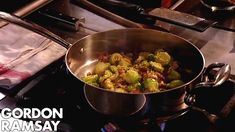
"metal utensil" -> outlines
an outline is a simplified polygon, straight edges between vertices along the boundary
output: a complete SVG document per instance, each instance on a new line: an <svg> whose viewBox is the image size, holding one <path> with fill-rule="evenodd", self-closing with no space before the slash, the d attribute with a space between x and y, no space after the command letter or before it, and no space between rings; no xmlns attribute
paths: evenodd
<svg viewBox="0 0 235 132"><path fill-rule="evenodd" d="M132 20L137 22L149 25L154 25L156 22L158 20L172 24L180 26L194 30L202 32L206 30L208 28L217 23L217 22L198 17L188 14L175 11L169 9L159 8L157 9L162 12L161 13L156 15L150 15L150 14L146 12L144 8L138 5L122 1L114 0L102 0L96 1L96 0L92 2L94 2L105 8L109 9L107 10L112 10L118 14L119 14ZM84 2L87 0L81 0Z"/></svg>
<svg viewBox="0 0 235 132"><path fill-rule="evenodd" d="M41 15L40 16L47 18L51 18L49 19L52 21L56 23L53 23L58 25L74 31L78 31L80 27L81 27L84 22L85 24L85 19L84 17L80 18L77 18L66 15L61 13L54 10L46 9L42 10L40 10L37 12Z"/></svg>
<svg viewBox="0 0 235 132"><path fill-rule="evenodd" d="M56 42L62 46L68 49L68 48L72 46L72 44L66 41L60 37L46 29L47 28L44 28L34 23L28 22L26 20L22 20L20 17L16 16L15 15L0 11L0 19L4 20L13 24L23 27L39 34Z"/></svg>

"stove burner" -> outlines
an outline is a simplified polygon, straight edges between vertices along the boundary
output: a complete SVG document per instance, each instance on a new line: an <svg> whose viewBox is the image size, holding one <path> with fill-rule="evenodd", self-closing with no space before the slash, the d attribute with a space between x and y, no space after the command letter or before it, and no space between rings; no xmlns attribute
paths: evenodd
<svg viewBox="0 0 235 132"><path fill-rule="evenodd" d="M66 71L65 63L57 67L61 67L51 74L44 80L39 83L26 93L24 95L28 100L22 100L17 102L17 107L32 108L46 108L44 107L53 108L63 108L64 115L58 128L60 131L73 132L84 130L89 131L104 131L106 132L115 130L124 132L129 131L134 131L138 132L142 131L170 132L180 131L181 132L197 132L201 131L206 132L220 132L230 130L235 130L235 126L233 125L235 121L235 109L231 109L230 113L228 114L226 118L219 118L214 124L210 123L207 117L203 113L190 109L183 103L181 107L187 108L185 109L181 109L176 113L169 114L165 116L159 117L149 115L144 117L117 118L112 116L108 116L97 112L89 106L83 94L83 85L75 78ZM208 88L202 90L202 92L197 94L196 99L197 100L195 104L198 107L205 109L213 114L218 114L234 93L235 85L233 82L227 81L221 87L212 89Z"/></svg>

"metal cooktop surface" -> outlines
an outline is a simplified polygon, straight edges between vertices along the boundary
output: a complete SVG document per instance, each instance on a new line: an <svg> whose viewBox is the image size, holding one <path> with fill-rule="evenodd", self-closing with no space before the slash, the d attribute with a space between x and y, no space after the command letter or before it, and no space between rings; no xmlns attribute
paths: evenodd
<svg viewBox="0 0 235 132"><path fill-rule="evenodd" d="M63 119L61 119L61 122L58 127L59 131L70 132L75 132L84 130L89 131L121 131L125 132L134 131L138 132L143 131L173 132L177 131L186 132L190 131L193 132L223 132L228 130L235 131L235 127L233 124L235 120L235 109L231 110L226 118L218 119L215 123L211 123L205 115L200 112L194 110L190 110L185 114L179 117L165 122L159 123L153 120L146 122L142 122L146 118L133 120L134 118L130 120L127 118L118 118L101 114L95 111L89 106L84 97L83 92L83 84L71 75L66 69L65 65L63 61L56 64L56 68L51 71L47 76L42 77L43 79L34 85L32 85L32 89L25 93L17 96L15 107L24 108L63 108ZM206 109L209 112L215 114L220 114L221 110L234 94L235 84L230 81L226 81L222 86L215 88L205 88L202 92L197 94L197 99L196 106Z"/></svg>
<svg viewBox="0 0 235 132"><path fill-rule="evenodd" d="M235 109L231 109L231 110L226 118L219 119L214 123L209 122L205 115L200 112L193 110L188 111L187 113L177 118L161 123L154 122L154 118L149 122L143 122L139 120L134 120L118 119L114 117L103 115L93 110L87 103L82 93L83 84L69 74L66 68L62 58L39 73L29 82L19 85L17 89L21 92L11 94L2 100L0 102L0 107L1 109L6 107L13 108L17 107L22 108L63 108L63 117L59 126L58 131L65 132L90 131L117 131L130 132L137 131L135 132L146 131L169 132L181 131L182 132L214 132L235 131L234 121L235 123ZM232 81L228 81L218 88L212 88L206 89L197 95L197 99L196 106L206 109L209 112L215 114L220 114L221 110L234 94L235 85ZM81 37L87 35L87 33L63 31L56 29L52 31L62 36L70 42L74 42ZM98 24L100 30L107 30L111 28L107 26L104 29L101 23ZM84 12L84 10L78 10L81 12L72 12L71 15L81 15L78 13ZM75 5L71 7L69 11L76 9ZM74 39L75 34L78 38ZM119 26L115 25L115 27L120 28Z"/></svg>

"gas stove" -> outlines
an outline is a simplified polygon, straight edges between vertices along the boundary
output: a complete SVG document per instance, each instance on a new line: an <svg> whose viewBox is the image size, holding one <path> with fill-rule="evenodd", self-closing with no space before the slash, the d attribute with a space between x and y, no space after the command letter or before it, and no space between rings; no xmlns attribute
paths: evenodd
<svg viewBox="0 0 235 132"><path fill-rule="evenodd" d="M16 90L7 97L0 101L0 107L23 108L37 108L41 109L46 108L63 108L63 118L57 120L61 120L58 129L59 132L95 131L112 132L110 131L133 132L147 132L151 131L162 132L173 132L177 131L186 132L214 132L235 131L234 121L235 123L235 108L232 109L226 117L219 119L214 123L210 122L207 117L203 113L196 110L190 109L180 116L176 118L167 121L159 122L155 120L155 117L151 117L151 119L144 117L136 119L134 118L118 118L101 114L92 109L87 102L83 94L83 90L84 84L80 82L68 72L62 58L45 69L30 79L30 82L25 82L17 86ZM195 106L205 109L210 113L220 115L224 105L234 96L235 83L231 81L227 81L221 86L217 88L209 88L202 90L202 92L197 94ZM71 9L76 16L75 11L84 11L79 10L73 5ZM78 34L73 32L73 33L66 34L65 38ZM35 120L46 120L41 118ZM58 119L50 119L54 121ZM86 36L82 34L79 36Z"/></svg>
<svg viewBox="0 0 235 132"><path fill-rule="evenodd" d="M132 131L141 132L145 131L170 132L178 131L185 132L192 131L199 132L221 132L229 130L234 132L235 128L233 124L235 120L235 109L231 110L226 118L218 119L215 123L211 123L205 115L201 112L193 110L189 110L180 116L171 120L162 122L157 122L154 117L150 119L146 119L146 117L140 118L119 118L111 116L104 115L97 112L91 108L84 97L83 92L83 84L70 74L67 70L65 65L63 61L56 64L56 68L51 71L42 79L28 91L23 94L17 96L16 104L15 107L22 108L37 108L41 109L46 108L63 108L63 117L59 125L58 130L64 132L75 132L84 130L89 131L102 131L106 132L113 131L118 131L127 132ZM227 81L221 86L217 88L205 88L202 92L197 94L197 101L195 106L205 109L209 112L215 114L220 114L221 110L234 94L235 85L232 81ZM38 119L43 121L45 119ZM51 120L57 120L56 118Z"/></svg>

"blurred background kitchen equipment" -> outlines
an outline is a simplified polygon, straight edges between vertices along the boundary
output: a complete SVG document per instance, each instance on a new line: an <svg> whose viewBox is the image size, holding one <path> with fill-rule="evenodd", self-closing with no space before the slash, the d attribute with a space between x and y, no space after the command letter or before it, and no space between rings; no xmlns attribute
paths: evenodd
<svg viewBox="0 0 235 132"><path fill-rule="evenodd" d="M146 114L149 110L153 112L156 117L163 116L164 114L175 113L186 108L180 107L184 102L184 95L187 90L203 72L205 63L204 58L202 54L197 47L196 47L191 43L175 35L169 33L145 29L126 29L112 30L91 35L81 39L74 44L71 44L58 36L38 25L24 21L18 17L4 12L0 12L0 18L7 21L31 30L59 43L61 45L68 48L65 58L66 65L71 74L75 76L79 81L84 82L88 87L84 87L84 93L89 104L96 110L104 114L118 116L127 116L132 115L138 112ZM188 68L192 70L192 74L183 74L182 77L185 84L182 85L175 88L155 93L146 93L130 94L118 93L103 89L92 85L86 84L81 78L93 69L97 60L97 56L101 53L123 52L130 53L137 53L143 51L148 51L152 52L157 49L165 49L171 53L175 59L180 60L182 68ZM231 68L226 64L215 63L208 67L208 72L214 68L221 68L216 75L216 80L213 81L209 80L199 83L199 86L212 87L225 81L229 76ZM195 61L188 63L192 59ZM163 121L168 119L159 119Z"/></svg>
<svg viewBox="0 0 235 132"><path fill-rule="evenodd" d="M224 13L228 12L226 13L232 13L235 9L235 2L232 0L200 0L200 1L203 5L211 10L211 12L219 12L223 11Z"/></svg>
<svg viewBox="0 0 235 132"><path fill-rule="evenodd" d="M148 122L149 118L142 117L144 118L128 121L116 120L112 117L107 117L96 112L88 107L85 100L80 98L83 96L76 94L82 89L83 85L81 84L69 74L64 63L63 58L58 63L48 66L48 70L43 70L36 78L32 78L32 83L28 84L27 87L31 87L29 91L22 95L22 101L13 101L12 97L7 96L4 100L1 100L0 105L1 108L9 107L12 108L46 108L44 107L53 108L63 108L64 116L59 125L59 131L70 132L85 131L106 131L110 130L125 131L134 131L138 132L143 131L172 132L178 131L185 132L219 132L217 131L223 132L228 130L235 131L234 121L235 123L235 109L231 107L231 110L226 118L218 121L213 125L199 112L193 110L178 118L159 124L155 122ZM234 89L235 87L234 82L227 81L221 86L215 89L207 88L197 95L197 100L196 105L202 107L210 112L215 114L220 112L226 102L231 98L234 93ZM49 7L50 9L62 11L62 13L69 14L78 18L85 15L87 22L91 24L89 21L95 20L96 24L92 22L92 25L102 31L109 29L117 28L116 24L108 23L106 19L100 19L97 14L93 14L77 5L68 1L70 0L55 0ZM186 29L182 28L183 32L175 33L193 42L200 48L210 40L215 41L210 43L212 47L203 46L208 49L218 47L216 43L222 43L225 45L233 45L233 43L228 43L227 39L231 40L234 36L232 32L212 28L203 33L185 32ZM43 24L39 22L39 24L48 28L52 31L60 35L70 42L74 42L78 39L77 35L81 35L83 31L75 32L68 32L50 25ZM184 11L198 11L195 5L197 5L197 0L188 0L184 2L190 3ZM208 58L207 54L204 55L209 62L214 62L216 58L220 57L219 60L228 59L220 54L228 54L222 50L222 51L213 55L214 59ZM38 13L33 13L26 18L38 24L39 17ZM18 85L19 89L24 88L24 85ZM64 3L68 4L68 8L64 8ZM209 51L204 51L204 53L212 53ZM45 119L34 119L43 121ZM74 88L74 86L79 86L78 88ZM232 53L230 57L234 57ZM215 32L219 34L214 35ZM211 36L215 36L212 39ZM233 60L228 62L234 62Z"/></svg>
<svg viewBox="0 0 235 132"><path fill-rule="evenodd" d="M234 32L235 30L235 22L234 24L235 19L235 15L234 11L233 6L232 7L233 10L226 10L228 9L220 10L212 11L210 4L209 6L208 4L209 8L204 5L203 4L203 0L185 0L185 1L180 4L180 5L175 8L174 9L174 10L186 13L200 17L210 20L218 21L216 22L218 23L212 26L219 29L221 29L226 30ZM210 1L212 0L208 0ZM229 9L231 8L227 8ZM221 0L218 0L219 1Z"/></svg>
<svg viewBox="0 0 235 132"><path fill-rule="evenodd" d="M147 10L145 10L142 6L135 4L117 0L90 0L92 1L84 0L80 0L79 3L80 3L91 9L95 7L91 7L93 6L100 6L105 9L112 12L117 14L125 18L129 19L138 23L154 26L157 20L181 26L187 28L202 32L216 23L215 21L206 20L202 18L196 17L192 15L184 13L178 12L168 9L154 8L159 10L162 12L159 14L149 14ZM102 10L97 10L98 13ZM89 3L95 3L95 5L91 4ZM103 15L107 15L109 14L105 14Z"/></svg>
<svg viewBox="0 0 235 132"><path fill-rule="evenodd" d="M0 8L2 12L3 11L14 14L20 17L23 17L44 6L53 1L51 0L40 0L36 1L30 0L22 0L17 2L17 4L13 4L16 2L13 0L10 0L6 1L0 4ZM3 26L7 24L4 22L0 22L0 27L2 27Z"/></svg>

